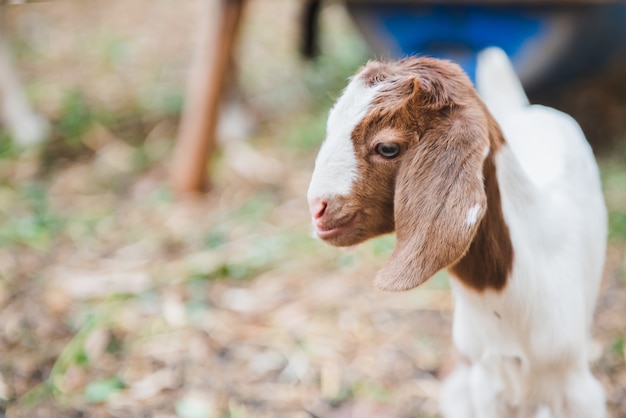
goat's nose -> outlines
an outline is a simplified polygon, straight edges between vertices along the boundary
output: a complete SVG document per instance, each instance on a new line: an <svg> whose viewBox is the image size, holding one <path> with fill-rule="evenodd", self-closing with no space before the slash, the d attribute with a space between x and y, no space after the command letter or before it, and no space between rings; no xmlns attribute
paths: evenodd
<svg viewBox="0 0 626 418"><path fill-rule="evenodd" d="M311 215L314 219L318 219L322 217L324 214L327 207L327 201L320 199L314 199L309 202L309 207Z"/></svg>

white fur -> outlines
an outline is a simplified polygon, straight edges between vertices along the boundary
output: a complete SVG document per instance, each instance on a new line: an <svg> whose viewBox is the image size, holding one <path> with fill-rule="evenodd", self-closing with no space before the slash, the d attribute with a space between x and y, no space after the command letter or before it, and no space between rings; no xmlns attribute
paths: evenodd
<svg viewBox="0 0 626 418"><path fill-rule="evenodd" d="M479 61L478 65L483 68L477 69L476 78L477 87L480 92L481 96L487 105L491 113L497 118L501 114L520 109L529 105L529 101L523 88L508 57L504 51L498 48L487 48L479 54Z"/></svg>
<svg viewBox="0 0 626 418"><path fill-rule="evenodd" d="M468 210L466 217L465 224L469 226L472 226L477 222L479 213L480 213L481 207L481 206L477 204Z"/></svg>
<svg viewBox="0 0 626 418"><path fill-rule="evenodd" d="M351 192L353 184L358 175L357 166L357 159L351 137L351 133L359 122L366 114L373 99L380 87L368 87L360 78L356 77L349 84L340 98L330 112L327 127L326 139L322 145L316 160L316 168L323 165L324 169L315 169L308 191L308 197L309 201L336 195L347 195Z"/></svg>
<svg viewBox="0 0 626 418"><path fill-rule="evenodd" d="M503 417L501 408L518 406L533 407L538 418L601 418L606 415L603 389L589 372L587 346L591 323L604 263L607 233L607 216L597 168L592 152L581 130L572 118L553 109L540 106L528 106L519 101L519 88L499 89L499 96L493 96L497 90L481 88L479 83L479 91L490 109L509 99L521 106L502 108L495 114L508 144L496 156L496 168L504 216L509 229L514 250L513 270L503 291L478 293L453 280L452 286L455 303L453 337L456 347L472 362L469 371L460 369L445 383L441 396L442 410L446 418L472 417L477 418ZM478 80L496 80L499 86L515 86L514 82L488 77L488 73L501 67L497 53L479 57ZM472 389L467 400L467 386Z"/></svg>

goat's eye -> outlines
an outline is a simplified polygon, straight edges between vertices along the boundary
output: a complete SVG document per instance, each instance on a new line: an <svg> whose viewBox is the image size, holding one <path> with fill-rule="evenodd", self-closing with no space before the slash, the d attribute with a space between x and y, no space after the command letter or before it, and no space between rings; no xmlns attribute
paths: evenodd
<svg viewBox="0 0 626 418"><path fill-rule="evenodd" d="M375 151L384 158L389 159L394 158L399 155L401 149L399 145L391 143L389 144L384 143L380 143L375 147Z"/></svg>

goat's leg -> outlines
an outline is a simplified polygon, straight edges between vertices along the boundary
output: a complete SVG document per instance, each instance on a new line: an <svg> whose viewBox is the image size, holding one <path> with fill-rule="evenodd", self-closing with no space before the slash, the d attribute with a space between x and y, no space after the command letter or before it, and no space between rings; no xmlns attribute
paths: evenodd
<svg viewBox="0 0 626 418"><path fill-rule="evenodd" d="M498 359L491 361L481 362L470 365L460 365L445 379L440 395L440 409L444 418L517 418L523 411L508 404L503 398L504 384L501 377Z"/></svg>
<svg viewBox="0 0 626 418"><path fill-rule="evenodd" d="M202 191L206 186L206 171L207 159L215 146L215 137L220 103L229 66L230 56L236 38L245 0L206 0L205 11L200 18L200 38L197 45L188 82L186 99L180 125L172 167L172 180L174 188L181 193Z"/></svg>
<svg viewBox="0 0 626 418"><path fill-rule="evenodd" d="M479 418L474 414L471 396L470 377L470 367L466 365L459 365L444 381L441 389L439 401L440 411L444 418Z"/></svg>
<svg viewBox="0 0 626 418"><path fill-rule="evenodd" d="M512 411L508 410L501 399L504 388L504 385L497 371L491 370L491 364L483 364L482 362L473 364L470 370L469 382L472 403L476 416L482 418L499 418L513 416Z"/></svg>
<svg viewBox="0 0 626 418"><path fill-rule="evenodd" d="M553 410L553 416L557 418L603 418L606 416L605 395L602 387L589 370L584 370L569 376L564 388L564 395L563 404L556 406Z"/></svg>
<svg viewBox="0 0 626 418"><path fill-rule="evenodd" d="M29 105L22 85L16 73L4 36L3 28L0 28L0 117L3 123L8 129L15 143L21 146L30 146L42 142L48 134L49 128L48 122L42 117L34 112Z"/></svg>

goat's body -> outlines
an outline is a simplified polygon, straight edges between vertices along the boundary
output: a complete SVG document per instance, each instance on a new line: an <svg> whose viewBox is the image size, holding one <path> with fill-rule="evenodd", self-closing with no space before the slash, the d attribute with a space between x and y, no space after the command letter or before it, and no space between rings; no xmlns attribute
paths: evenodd
<svg viewBox="0 0 626 418"><path fill-rule="evenodd" d="M477 292L454 280L452 285L455 301L453 338L458 349L471 363L468 367L459 369L448 381L442 394L442 409L446 417L495 418L525 416L530 413L553 418L599 418L604 416L604 397L601 388L589 372L587 350L590 327L604 262L607 228L607 218L598 171L592 152L576 122L568 116L551 108L524 105L494 113L507 143L496 155L496 169L504 216L515 252L513 268L506 287L500 291Z"/></svg>
<svg viewBox="0 0 626 418"><path fill-rule="evenodd" d="M468 360L447 377L441 392L441 408L444 418L604 418L604 392L588 368L588 339L604 261L607 216L594 157L577 123L565 114L546 107L531 106L504 52L492 48L480 55L477 75L479 95L459 68L450 62L424 58L411 58L394 63L369 63L352 81L329 115L327 138L320 151L307 196L316 233L321 239L338 246L352 245L394 229L397 234L395 250L374 280L384 290L407 290L420 285L443 267L450 271L455 302L453 337L457 349Z"/></svg>

